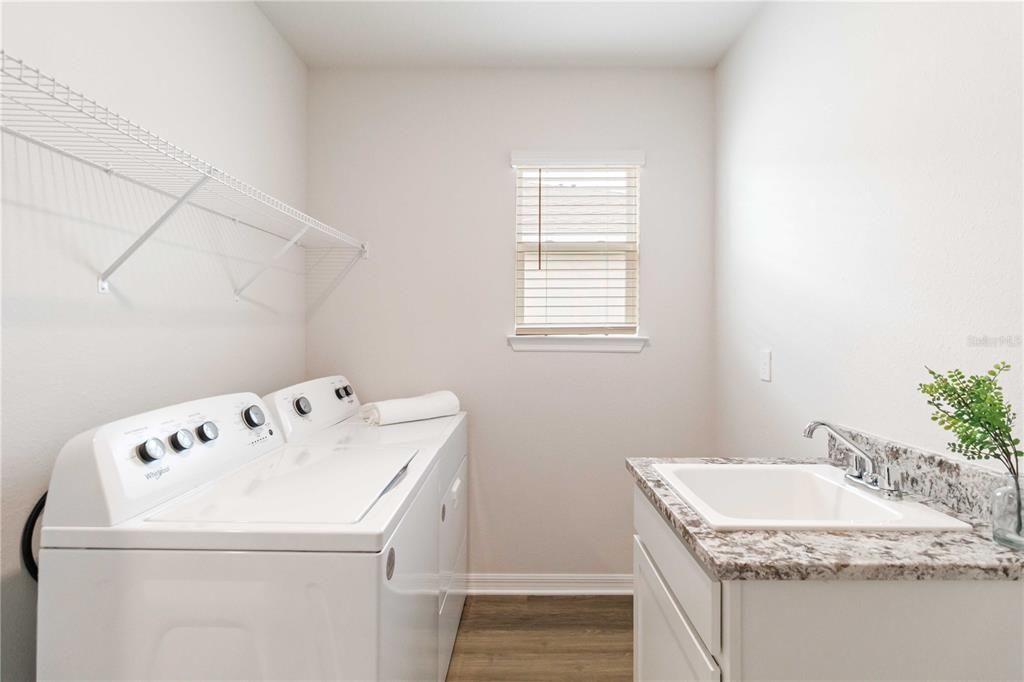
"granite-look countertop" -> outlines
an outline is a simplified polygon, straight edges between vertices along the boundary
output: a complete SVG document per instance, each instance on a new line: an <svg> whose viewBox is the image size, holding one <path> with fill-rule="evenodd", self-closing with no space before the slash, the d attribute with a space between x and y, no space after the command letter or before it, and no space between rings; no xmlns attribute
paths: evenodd
<svg viewBox="0 0 1024 682"><path fill-rule="evenodd" d="M820 459L673 459L629 458L625 464L639 487L680 539L711 574L721 580L921 580L948 579L1019 580L1024 578L1024 554L1004 548L991 540L990 528L973 518L951 514L973 525L973 531L791 531L769 530L718 531L710 527L697 512L679 497L674 490L653 468L655 463L682 462L774 464L827 463ZM951 511L933 500L913 498L946 514Z"/></svg>

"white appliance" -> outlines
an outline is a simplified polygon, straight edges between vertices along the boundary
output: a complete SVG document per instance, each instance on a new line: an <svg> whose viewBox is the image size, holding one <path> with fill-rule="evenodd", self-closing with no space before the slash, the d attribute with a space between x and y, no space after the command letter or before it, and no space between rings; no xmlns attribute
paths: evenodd
<svg viewBox="0 0 1024 682"><path fill-rule="evenodd" d="M116 421L77 436L64 447L55 464L41 534L37 671L40 679L247 679L426 680L437 676L438 493L431 477L437 450L418 453L415 444L315 447L301 443L288 444L263 401L252 393L241 393L193 401Z"/></svg>
<svg viewBox="0 0 1024 682"><path fill-rule="evenodd" d="M315 451L329 451L348 448L416 448L419 453L414 463L418 468L429 467L427 488L420 496L434 495L437 548L432 590L436 596L435 626L437 679L445 680L466 595L468 510L468 480L467 415L463 412L453 416L385 426L370 426L357 417L359 401L347 379L342 376L329 376L295 385L265 396L264 400L291 443L302 442Z"/></svg>

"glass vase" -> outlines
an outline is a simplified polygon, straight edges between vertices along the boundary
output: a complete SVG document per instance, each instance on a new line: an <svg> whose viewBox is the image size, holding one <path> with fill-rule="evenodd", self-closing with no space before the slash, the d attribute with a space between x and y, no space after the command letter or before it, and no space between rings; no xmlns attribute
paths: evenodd
<svg viewBox="0 0 1024 682"><path fill-rule="evenodd" d="M1006 476L992 493L992 518L993 538L997 543L1016 550L1024 551L1024 515L1022 515L1021 488L1019 479L1011 476Z"/></svg>

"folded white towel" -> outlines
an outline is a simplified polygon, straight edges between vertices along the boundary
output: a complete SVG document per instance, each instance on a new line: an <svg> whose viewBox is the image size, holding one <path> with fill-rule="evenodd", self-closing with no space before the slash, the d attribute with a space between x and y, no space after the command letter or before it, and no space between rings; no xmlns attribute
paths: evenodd
<svg viewBox="0 0 1024 682"><path fill-rule="evenodd" d="M359 409L359 415L366 422L373 425L384 425L429 419L457 414L460 409L459 399L452 391L439 391L412 398L388 400L364 404Z"/></svg>

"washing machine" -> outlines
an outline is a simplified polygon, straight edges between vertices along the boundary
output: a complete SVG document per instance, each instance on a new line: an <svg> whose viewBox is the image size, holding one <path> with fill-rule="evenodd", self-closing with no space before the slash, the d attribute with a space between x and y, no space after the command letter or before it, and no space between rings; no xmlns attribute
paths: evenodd
<svg viewBox="0 0 1024 682"><path fill-rule="evenodd" d="M77 436L63 448L56 461L42 523L39 579L37 668L39 679L175 680L429 680L437 677L438 492L432 476L436 452L421 453L414 444L375 445L340 444L327 448L288 441L263 401L253 393L238 393L188 402L118 420Z"/></svg>
<svg viewBox="0 0 1024 682"><path fill-rule="evenodd" d="M437 679L445 680L467 592L468 464L467 414L463 412L453 415L418 421L381 426L367 424L358 416L359 398L348 380L341 375L323 377L284 388L263 398L289 443L305 443L316 450L341 452L348 448L415 448L418 452L416 465L430 468L428 485L437 495L433 517L437 528L436 605Z"/></svg>

